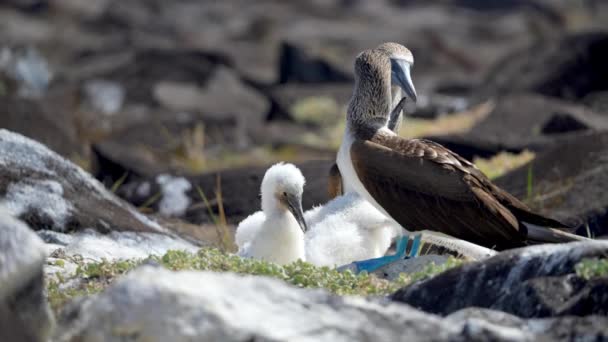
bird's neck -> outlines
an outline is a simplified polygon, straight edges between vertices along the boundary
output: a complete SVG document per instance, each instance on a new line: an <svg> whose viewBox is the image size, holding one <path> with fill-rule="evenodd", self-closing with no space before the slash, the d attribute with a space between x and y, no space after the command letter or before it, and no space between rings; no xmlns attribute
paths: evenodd
<svg viewBox="0 0 608 342"><path fill-rule="evenodd" d="M263 194L262 199L262 209L264 213L267 217L281 217L289 212L283 207L280 204L272 194Z"/></svg>
<svg viewBox="0 0 608 342"><path fill-rule="evenodd" d="M389 77L382 77L368 78L364 80L356 80L353 95L348 107L347 118L347 127L355 136L366 139L372 136L379 129L387 125L391 108L392 99L391 91L390 74Z"/></svg>

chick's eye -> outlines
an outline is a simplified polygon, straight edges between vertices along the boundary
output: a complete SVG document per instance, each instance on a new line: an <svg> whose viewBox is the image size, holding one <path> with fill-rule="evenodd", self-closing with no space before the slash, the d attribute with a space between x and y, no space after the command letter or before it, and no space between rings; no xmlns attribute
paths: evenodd
<svg viewBox="0 0 608 342"><path fill-rule="evenodd" d="M287 193L285 192L283 192L283 196L287 197Z"/></svg>

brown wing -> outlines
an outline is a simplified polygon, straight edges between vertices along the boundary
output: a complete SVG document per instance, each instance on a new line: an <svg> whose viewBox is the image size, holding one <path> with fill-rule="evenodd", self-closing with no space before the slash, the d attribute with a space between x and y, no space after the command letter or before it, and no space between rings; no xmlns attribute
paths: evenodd
<svg viewBox="0 0 608 342"><path fill-rule="evenodd" d="M331 200L343 194L342 177L338 166L334 163L330 169L328 181L328 195Z"/></svg>
<svg viewBox="0 0 608 342"><path fill-rule="evenodd" d="M408 140L393 136L376 136L370 141L354 141L350 151L355 171L372 197L398 222L407 229L411 231L427 229L441 232L492 248L502 249L525 245L525 228L521 227L518 219L487 187L487 183L492 184L474 165L438 144L424 140Z"/></svg>
<svg viewBox="0 0 608 342"><path fill-rule="evenodd" d="M518 220L537 225L567 230L571 230L572 228L563 223L553 219L545 217L532 211L528 206L512 195L494 184L473 164L452 151L437 143L429 140L421 139L406 140L402 139L390 139L390 144L398 147L403 141L414 146L424 145L431 149L440 156L437 161L446 161L463 172L472 175L483 189L491 194L497 201L508 209L516 216Z"/></svg>

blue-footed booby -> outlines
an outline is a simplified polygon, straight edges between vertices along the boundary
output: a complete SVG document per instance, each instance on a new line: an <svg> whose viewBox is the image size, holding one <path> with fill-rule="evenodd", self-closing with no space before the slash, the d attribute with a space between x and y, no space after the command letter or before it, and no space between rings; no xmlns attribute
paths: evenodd
<svg viewBox="0 0 608 342"><path fill-rule="evenodd" d="M304 234L308 228L304 218L301 201L305 179L299 169L291 164L278 163L269 168L266 172L262 181L261 190L262 211L257 212L249 216L238 225L235 239L239 249L238 254L245 257L250 257L280 264L288 264L299 259L305 260Z"/></svg>
<svg viewBox="0 0 608 342"><path fill-rule="evenodd" d="M391 85L397 84L411 100L416 100L416 93L410 74L414 61L413 56L407 48L395 43L385 43L380 48L361 52L355 62L355 83L354 92L348 107L344 137L337 156L337 164L341 175L343 192L357 192L383 213L409 231L430 230L499 250L522 246L532 243L551 242L562 242L585 239L561 230L569 227L557 221L532 212L525 204L495 185L473 164L441 145L428 140L401 138L387 127L391 105Z"/></svg>

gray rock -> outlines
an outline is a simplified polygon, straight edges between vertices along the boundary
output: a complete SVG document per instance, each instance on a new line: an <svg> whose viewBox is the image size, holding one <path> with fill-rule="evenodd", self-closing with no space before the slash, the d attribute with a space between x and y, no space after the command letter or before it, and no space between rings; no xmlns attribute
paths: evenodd
<svg viewBox="0 0 608 342"><path fill-rule="evenodd" d="M244 218L254 212L260 210L260 204L258 197L260 190L260 185L265 172L269 166L262 167L250 167L225 170L220 173L212 172L197 176L189 176L182 178L192 185L188 190L180 194L180 200L187 200L181 196L186 195L192 205L188 206L181 218L196 224L214 222L209 214L209 208L202 204L198 189L199 187L210 200L211 211L218 214L218 203L213 200L217 182L217 175L220 175L223 205L228 223L237 223ZM328 202L327 185L329 170L334 161L320 160L299 163L295 163L302 171L307 181L303 198L303 205L305 209ZM151 208L157 211L161 211L161 203L167 194L157 182L157 178L146 180L136 180L124 185L117 191L118 195L136 205L140 205L149 199L151 195L157 193L164 194L160 200L152 204Z"/></svg>
<svg viewBox="0 0 608 342"><path fill-rule="evenodd" d="M520 151L526 149L537 151L546 149L566 139L582 135L590 132L608 130L608 118L600 113L595 112L587 107L545 96L527 93L528 94L507 94L498 98L494 108L488 115L474 126L467 133L445 136L431 137L431 139L440 143L466 158L471 159L475 156L486 156L495 154L501 151Z"/></svg>
<svg viewBox="0 0 608 342"><path fill-rule="evenodd" d="M541 340L585 340L592 341L605 339L608 335L608 330L606 324L608 320L605 316L593 316L579 317L573 316L542 319L524 319L500 311L478 308L468 308L453 313L447 316L447 320L463 326L463 334L466 340L476 340L480 341L491 340L499 336L503 339L511 341L524 340L536 341Z"/></svg>
<svg viewBox="0 0 608 342"><path fill-rule="evenodd" d="M129 274L114 284L105 292L67 313L57 341L92 341L98 339L110 341L132 338L149 341L188 341L195 340L236 341L251 340L268 341L287 340L310 341L333 341L409 339L444 340L458 333L458 328L452 325L443 324L437 317L419 312L403 305L390 304L383 306L360 298L336 297L319 290L315 291L297 289L276 280L231 274L185 271L176 273L155 268L143 267Z"/></svg>
<svg viewBox="0 0 608 342"><path fill-rule="evenodd" d="M108 191L96 180L80 168L50 150L43 145L16 133L2 129L0 133L0 169L0 204L4 205L11 214L23 219L35 230L48 229L59 231L68 231L91 228L106 232L111 230L152 232L157 233L169 233L157 223L141 214L137 210Z"/></svg>
<svg viewBox="0 0 608 342"><path fill-rule="evenodd" d="M69 234L46 230L36 232L46 243L46 249L50 255L44 268L44 272L47 277L61 277L64 284L66 279L79 279L75 271L79 265L74 261L78 259L87 262L92 262L145 259L152 255L161 256L170 250L179 250L196 253L200 247L179 238L160 234L140 232L112 232L108 234L101 234L90 229Z"/></svg>
<svg viewBox="0 0 608 342"><path fill-rule="evenodd" d="M448 256L442 255L423 255L412 259L403 259L389 264L381 268L374 272L379 277L391 280L398 278L401 273L408 274L419 272L425 269L429 264L442 265L448 260Z"/></svg>
<svg viewBox="0 0 608 342"><path fill-rule="evenodd" d="M523 317L550 317L554 316L606 314L608 303L608 296L604 295L608 286L608 278L586 281L572 276L575 264L585 258L605 256L608 251L608 242L600 241L592 241L555 245L541 245L507 251L483 261L467 264L447 271L435 277L415 283L400 290L392 296L393 300L409 304L428 312L445 315L467 307L479 307L500 310Z"/></svg>
<svg viewBox="0 0 608 342"><path fill-rule="evenodd" d="M53 73L50 69L48 62L38 51L30 47L22 50L5 48L0 49L0 73L5 73L15 81L18 85L18 95L30 98L39 98L45 93L53 77Z"/></svg>
<svg viewBox="0 0 608 342"><path fill-rule="evenodd" d="M586 236L599 237L608 235L608 194L605 190L608 185L608 133L604 132L584 135L570 138L545 151L538 153L533 161L497 179L495 183L521 199L525 199L536 211L560 220L578 228L576 232L581 235ZM528 196L528 177L531 173L532 195Z"/></svg>
<svg viewBox="0 0 608 342"><path fill-rule="evenodd" d="M10 216L4 208L0 207L0 327L2 331L0 337L25 338L29 341L45 341L50 334L54 323L54 319L44 294L44 284L42 268L46 258L46 252L43 243L26 225Z"/></svg>
<svg viewBox="0 0 608 342"><path fill-rule="evenodd" d="M74 124L73 112L64 103L62 99L50 96L37 100L22 98L13 93L2 97L2 106L0 106L0 127L19 133L36 140L46 145L51 149L65 157L70 158L79 156L84 154L83 144L79 140L76 127Z"/></svg>
<svg viewBox="0 0 608 342"><path fill-rule="evenodd" d="M320 290L299 289L273 279L224 273L186 271L172 272L157 267L145 266L133 271L113 284L104 292L96 296L75 301L63 309L55 341L120 341L127 339L154 341L181 341L204 340L239 341L249 340L264 341L354 341L394 340L423 341L468 341L472 340L513 341L549 340L567 337L571 339L600 339L608 337L607 318L598 316L526 320L492 310L469 309L444 318L421 312L407 305L379 302L357 297L339 297Z"/></svg>
<svg viewBox="0 0 608 342"><path fill-rule="evenodd" d="M608 82L604 76L608 70L604 62L608 55L608 35L604 32L599 31L564 35L556 39L533 42L529 47L509 54L497 62L494 67L488 70L485 81L480 86L476 97L482 99L498 95L503 95L508 93L533 92L549 96L572 100L578 100L590 93L608 88Z"/></svg>
<svg viewBox="0 0 608 342"><path fill-rule="evenodd" d="M83 88L86 99L93 110L106 115L114 115L123 107L125 95L125 89L118 83L105 80L91 80L86 82Z"/></svg>

